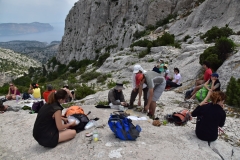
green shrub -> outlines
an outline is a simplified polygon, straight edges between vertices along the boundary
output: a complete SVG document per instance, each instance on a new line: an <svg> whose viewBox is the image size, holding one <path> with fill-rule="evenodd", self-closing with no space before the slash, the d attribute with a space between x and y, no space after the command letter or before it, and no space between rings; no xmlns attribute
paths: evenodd
<svg viewBox="0 0 240 160"><path fill-rule="evenodd" d="M93 71L95 72L88 72L81 75L81 82L87 82L96 78L102 74L98 72Z"/></svg>
<svg viewBox="0 0 240 160"><path fill-rule="evenodd" d="M162 20L161 20L155 23L157 24L156 25L155 24L156 28L162 26L166 24L168 24L171 19L174 19L178 16L175 14L169 14L167 17Z"/></svg>
<svg viewBox="0 0 240 160"><path fill-rule="evenodd" d="M234 50L235 45L233 41L230 39L225 38L227 37L222 37L216 41L215 47L217 48L219 55L219 59L222 59L220 60L225 61Z"/></svg>
<svg viewBox="0 0 240 160"><path fill-rule="evenodd" d="M114 44L116 45L111 45L106 47L105 49L107 52L111 51L109 50L115 48L119 45Z"/></svg>
<svg viewBox="0 0 240 160"><path fill-rule="evenodd" d="M146 51L142 51L138 54L138 58L142 58L146 56L148 54L148 50L144 50Z"/></svg>
<svg viewBox="0 0 240 160"><path fill-rule="evenodd" d="M183 40L184 42L188 41L186 40L192 37L188 35L186 35Z"/></svg>
<svg viewBox="0 0 240 160"><path fill-rule="evenodd" d="M108 82L107 85L108 89L110 89L116 86L116 82L113 82L112 80Z"/></svg>
<svg viewBox="0 0 240 160"><path fill-rule="evenodd" d="M100 58L98 60L95 64L95 66L99 67L103 66L102 65L105 61L110 55L109 53L106 53L104 54L98 57Z"/></svg>
<svg viewBox="0 0 240 160"><path fill-rule="evenodd" d="M78 99L81 99L86 97L87 96L95 93L94 88L90 87L89 88L86 84L82 84L82 86L80 86L76 87L76 89L75 94L76 92L76 97L74 98Z"/></svg>
<svg viewBox="0 0 240 160"><path fill-rule="evenodd" d="M108 76L107 74L104 74L97 77L97 83L103 83L107 80Z"/></svg>
<svg viewBox="0 0 240 160"><path fill-rule="evenodd" d="M174 35L172 35L166 32L166 33L163 34L162 37L158 37L157 40L153 41L153 46L155 47L159 46L163 46L172 45L173 47L174 43L174 37L175 39Z"/></svg>
<svg viewBox="0 0 240 160"><path fill-rule="evenodd" d="M152 44L152 42L146 39L142 40L140 40L136 42L134 42L134 43L129 46L131 47L138 46L142 47L146 47L150 44Z"/></svg>
<svg viewBox="0 0 240 160"><path fill-rule="evenodd" d="M231 28L225 27L219 28L215 26L214 26L203 35L202 34L201 38L204 39L206 38L206 42L211 43L211 42L215 42L218 39L222 37L228 37L234 33Z"/></svg>
<svg viewBox="0 0 240 160"><path fill-rule="evenodd" d="M99 105L109 105L108 101L100 101L96 104Z"/></svg>
<svg viewBox="0 0 240 160"><path fill-rule="evenodd" d="M7 83L5 84L1 87L0 88L0 95L7 95L9 90L9 84Z"/></svg>
<svg viewBox="0 0 240 160"><path fill-rule="evenodd" d="M226 103L229 105L240 108L240 79L237 80L233 77L232 76L228 84L226 93L227 97Z"/></svg>

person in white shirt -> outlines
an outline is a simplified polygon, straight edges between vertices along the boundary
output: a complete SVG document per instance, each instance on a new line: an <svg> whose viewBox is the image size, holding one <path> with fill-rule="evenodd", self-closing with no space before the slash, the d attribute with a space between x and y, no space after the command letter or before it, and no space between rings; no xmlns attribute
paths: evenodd
<svg viewBox="0 0 240 160"><path fill-rule="evenodd" d="M133 89L131 93L130 100L130 106L127 108L132 109L134 105L134 102L139 92L139 88L141 76L143 76L143 73L147 72L139 65L137 63L134 67L132 77L132 89ZM147 97L148 89L146 84L144 84L143 87L143 92L144 106L147 105Z"/></svg>
<svg viewBox="0 0 240 160"><path fill-rule="evenodd" d="M182 85L181 82L181 76L179 72L180 72L178 68L174 68L174 74L175 72L174 77L174 79L172 81L168 80L167 81L166 86L171 87L178 87Z"/></svg>

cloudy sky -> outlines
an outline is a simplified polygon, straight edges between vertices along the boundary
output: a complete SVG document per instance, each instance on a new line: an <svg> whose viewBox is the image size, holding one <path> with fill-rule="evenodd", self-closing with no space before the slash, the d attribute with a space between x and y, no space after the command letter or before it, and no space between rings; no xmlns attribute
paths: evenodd
<svg viewBox="0 0 240 160"><path fill-rule="evenodd" d="M0 23L25 23L36 22L49 23L53 23L64 22L67 15L69 11L77 0L0 0Z"/></svg>

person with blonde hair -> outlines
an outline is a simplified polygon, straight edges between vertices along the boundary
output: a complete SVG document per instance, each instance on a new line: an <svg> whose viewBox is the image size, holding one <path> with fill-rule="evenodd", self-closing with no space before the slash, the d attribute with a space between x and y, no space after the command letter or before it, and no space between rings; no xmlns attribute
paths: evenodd
<svg viewBox="0 0 240 160"><path fill-rule="evenodd" d="M226 96L223 92L219 91L216 91L211 93L210 98L212 102L210 103L206 102L200 103L200 105L192 112L192 116L197 118L196 128L195 132L197 137L202 140L205 141L211 142L216 140L218 136L218 131L219 127L223 127L225 122L226 116L226 114L224 110L223 111L224 106L224 102L226 98Z"/></svg>
<svg viewBox="0 0 240 160"><path fill-rule="evenodd" d="M7 96L6 94L6 99L9 100L13 99L14 101L16 98L16 96L20 96L20 92L16 86L12 83L9 83L9 90Z"/></svg>
<svg viewBox="0 0 240 160"><path fill-rule="evenodd" d="M70 123L66 123L68 122L66 118L62 117L62 112L63 108L60 104L65 103L65 101L68 97L68 93L63 89L61 89L54 92L51 92L49 96L48 95L48 100L46 104L42 106L38 113L37 118L36 118L33 130L33 136L37 142L41 145L45 147L56 147L58 143L66 141L74 138L76 134L76 130L72 129L67 129L69 128L76 125L75 122ZM63 121L67 124L63 124L62 122Z"/></svg>

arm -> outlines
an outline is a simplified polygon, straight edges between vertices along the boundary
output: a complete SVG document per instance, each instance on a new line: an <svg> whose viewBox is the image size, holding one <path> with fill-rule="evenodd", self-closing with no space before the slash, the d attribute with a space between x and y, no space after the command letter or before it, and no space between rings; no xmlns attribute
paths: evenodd
<svg viewBox="0 0 240 160"><path fill-rule="evenodd" d="M17 87L14 87L14 97L16 95Z"/></svg>
<svg viewBox="0 0 240 160"><path fill-rule="evenodd" d="M204 83L204 87L209 90L211 90L208 86L210 80L208 80L208 81Z"/></svg>
<svg viewBox="0 0 240 160"><path fill-rule="evenodd" d="M74 122L66 124L62 124L62 117L61 112L62 111L58 110L54 113L55 121L56 125L58 130L61 131L67 128L69 128L69 127L74 125L76 123Z"/></svg>
<svg viewBox="0 0 240 160"><path fill-rule="evenodd" d="M212 89L213 91L219 87L220 85L220 83L217 83L215 86L213 82ZM213 87L213 85L214 85L214 86Z"/></svg>
<svg viewBox="0 0 240 160"><path fill-rule="evenodd" d="M126 102L124 98L123 92L121 92L120 97L120 102Z"/></svg>
<svg viewBox="0 0 240 160"><path fill-rule="evenodd" d="M9 88L8 95L10 95L10 86Z"/></svg>
<svg viewBox="0 0 240 160"><path fill-rule="evenodd" d="M144 106L145 110L148 110L152 101L153 96L153 92L154 92L153 88L149 88L148 92L149 92L148 102L146 106Z"/></svg>
<svg viewBox="0 0 240 160"><path fill-rule="evenodd" d="M143 87L143 84L145 80L144 78L140 83L139 90L139 95L138 106L141 106L141 99Z"/></svg>

